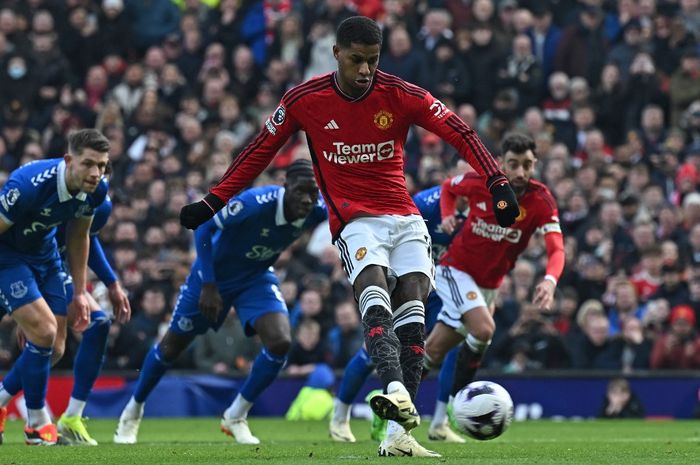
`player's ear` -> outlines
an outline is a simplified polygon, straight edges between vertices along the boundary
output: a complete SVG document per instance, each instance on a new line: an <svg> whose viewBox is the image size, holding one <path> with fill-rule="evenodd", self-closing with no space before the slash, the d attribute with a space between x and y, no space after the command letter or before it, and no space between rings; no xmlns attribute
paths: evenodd
<svg viewBox="0 0 700 465"><path fill-rule="evenodd" d="M335 59L338 60L339 58L340 49L337 44L334 44L332 50L333 50L333 54Z"/></svg>
<svg viewBox="0 0 700 465"><path fill-rule="evenodd" d="M72 162L73 157L69 152L65 153L63 157L66 164L70 164L71 160Z"/></svg>

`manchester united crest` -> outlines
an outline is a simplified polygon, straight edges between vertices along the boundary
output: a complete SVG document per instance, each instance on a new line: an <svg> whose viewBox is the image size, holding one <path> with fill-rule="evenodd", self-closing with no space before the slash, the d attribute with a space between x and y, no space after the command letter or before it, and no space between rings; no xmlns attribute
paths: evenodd
<svg viewBox="0 0 700 465"><path fill-rule="evenodd" d="M367 250L365 247L361 247L356 251L355 256L356 260L360 261L366 256Z"/></svg>
<svg viewBox="0 0 700 465"><path fill-rule="evenodd" d="M374 123L376 127L380 129L385 130L391 127L393 123L394 119L393 115L389 112L384 110L380 110L379 112L374 115Z"/></svg>
<svg viewBox="0 0 700 465"><path fill-rule="evenodd" d="M468 300L476 300L477 298L477 293L473 291L468 291L470 292L467 292L466 296Z"/></svg>
<svg viewBox="0 0 700 465"><path fill-rule="evenodd" d="M503 210L507 208L508 207L508 203L504 200L501 200L497 202L496 206L499 210Z"/></svg>
<svg viewBox="0 0 700 465"><path fill-rule="evenodd" d="M525 219L527 215L527 212L525 208L521 206L519 206L519 214L516 218L515 221L517 222L521 221Z"/></svg>

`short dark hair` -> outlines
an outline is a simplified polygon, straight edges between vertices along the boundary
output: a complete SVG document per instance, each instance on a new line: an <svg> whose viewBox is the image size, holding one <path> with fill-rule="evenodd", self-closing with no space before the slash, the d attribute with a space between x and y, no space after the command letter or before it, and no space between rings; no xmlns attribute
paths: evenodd
<svg viewBox="0 0 700 465"><path fill-rule="evenodd" d="M286 170L286 178L288 182L295 180L302 177L307 177L314 178L313 166L311 161L307 159L297 159L288 166Z"/></svg>
<svg viewBox="0 0 700 465"><path fill-rule="evenodd" d="M343 48L350 48L352 43L356 43L366 45L382 45L382 33L377 23L371 19L364 16L353 16L342 21L338 27L336 34L336 44Z"/></svg>
<svg viewBox="0 0 700 465"><path fill-rule="evenodd" d="M501 154L504 155L510 150L514 153L521 154L531 150L536 156L536 145L534 139L528 135L520 132L510 132L505 135L501 144Z"/></svg>
<svg viewBox="0 0 700 465"><path fill-rule="evenodd" d="M68 150L71 155L81 155L84 149L88 148L102 153L110 151L110 142L101 132L95 129L82 129L70 133L68 137Z"/></svg>

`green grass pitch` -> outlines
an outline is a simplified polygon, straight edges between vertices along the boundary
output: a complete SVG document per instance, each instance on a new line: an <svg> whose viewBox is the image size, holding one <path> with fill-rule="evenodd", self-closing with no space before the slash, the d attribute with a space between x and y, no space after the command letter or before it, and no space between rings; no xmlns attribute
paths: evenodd
<svg viewBox="0 0 700 465"><path fill-rule="evenodd" d="M377 444L369 439L369 422L353 421L353 429L359 441L354 444L340 444L329 441L326 422L288 422L281 419L250 419L251 430L264 442L258 446L240 446L218 431L218 418L179 419L147 419L142 423L139 444L132 446L116 445L111 442L116 420L89 420L88 426L91 433L101 444L97 447L29 447L22 444L22 424L18 421L8 421L5 434L5 444L0 447L0 465L52 464L232 464L286 464L309 463L323 464L382 463L390 462L472 464L484 465L499 464L588 464L603 465L700 464L700 421L588 421L570 422L536 421L513 424L503 436L493 441L481 442L471 440L461 445L430 443L426 439L427 424L421 425L414 435L425 445L443 454L442 459L376 457Z"/></svg>

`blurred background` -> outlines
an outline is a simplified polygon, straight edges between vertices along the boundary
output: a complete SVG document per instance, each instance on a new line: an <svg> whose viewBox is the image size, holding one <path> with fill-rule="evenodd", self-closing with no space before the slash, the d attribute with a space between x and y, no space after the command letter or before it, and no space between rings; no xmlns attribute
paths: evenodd
<svg viewBox="0 0 700 465"><path fill-rule="evenodd" d="M99 236L130 297L134 316L127 325L112 324L105 370L133 377L150 347L165 332L176 295L193 259L192 234L178 225L179 208L201 197L254 135L288 89L312 76L335 70L332 48L336 26L345 18L362 13L378 21L385 35L379 68L428 89L474 128L495 156L503 133L516 129L529 133L538 143L538 178L547 184L557 198L568 259L552 313L542 314L530 304L533 288L543 276L546 255L542 238L534 239L500 290L496 312L497 332L483 366L496 376L557 370L599 370L643 378L671 368L690 378L700 366L700 102L700 0L116 0L2 0L0 8L0 184L21 163L64 154L69 130L95 126L111 140L113 215ZM296 336L287 369L297 375L322 362L340 370L363 342L358 312L336 251L329 243L326 225L293 245L276 265ZM233 311L220 333L203 335L176 363L178 369L236 377L246 373L258 349L256 340L245 338ZM456 171L456 151L433 134L414 127L406 143L406 180L411 193L437 184ZM302 133L290 140L256 184L284 183L284 168L295 158L310 156ZM8 369L18 354L12 319L0 320L0 370ZM77 335L72 335L58 370L71 368ZM101 283L92 282L95 295L108 306Z"/></svg>

